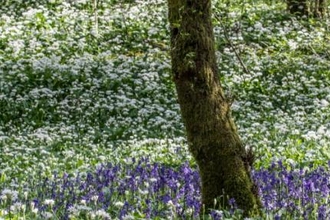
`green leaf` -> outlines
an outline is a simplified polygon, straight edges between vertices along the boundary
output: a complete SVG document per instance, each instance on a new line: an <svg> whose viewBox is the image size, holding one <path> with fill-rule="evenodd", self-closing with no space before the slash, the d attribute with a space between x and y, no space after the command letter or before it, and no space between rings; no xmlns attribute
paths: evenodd
<svg viewBox="0 0 330 220"><path fill-rule="evenodd" d="M3 173L1 174L0 175L0 183L4 183L6 180L6 175L7 174Z"/></svg>

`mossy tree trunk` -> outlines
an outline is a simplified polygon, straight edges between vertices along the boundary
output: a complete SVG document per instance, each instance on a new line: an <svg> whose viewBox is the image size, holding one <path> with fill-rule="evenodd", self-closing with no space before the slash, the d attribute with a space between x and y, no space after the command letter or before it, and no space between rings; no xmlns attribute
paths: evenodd
<svg viewBox="0 0 330 220"><path fill-rule="evenodd" d="M223 197L227 203L229 198L234 198L239 208L244 209L246 214L259 211L260 201L255 190L254 185L250 177L249 165L247 159L247 153L240 139L230 113L231 100L225 97L223 90L220 84L217 68L215 53L213 29L211 19L211 0L168 0L170 29L171 33L171 55L173 79L175 83L183 120L185 125L189 149L198 164L202 182L202 201L206 209L214 208L214 199Z"/></svg>

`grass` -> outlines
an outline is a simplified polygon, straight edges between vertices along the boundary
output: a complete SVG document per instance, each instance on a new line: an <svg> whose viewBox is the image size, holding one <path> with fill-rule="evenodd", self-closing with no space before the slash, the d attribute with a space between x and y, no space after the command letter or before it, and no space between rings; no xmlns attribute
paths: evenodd
<svg viewBox="0 0 330 220"><path fill-rule="evenodd" d="M8 1L0 5L0 219L165 219L197 219L197 212L201 210L197 168L188 151L174 87L171 81L166 1L161 0L145 1L98 1L97 10L91 1ZM259 1L236 1L229 4L223 1L214 1L214 14L222 19L214 21L218 62L221 81L227 92L236 97L233 107L233 115L244 143L255 150L258 158L255 164L255 174L264 206L262 219L327 219L329 215L329 194L330 126L329 122L330 82L330 42L329 20L297 20L285 12L285 6L280 2L269 4ZM220 198L210 216L205 214L204 219L241 218L241 210L237 210L233 202L231 210L223 209ZM248 70L244 70L238 59L235 50Z"/></svg>

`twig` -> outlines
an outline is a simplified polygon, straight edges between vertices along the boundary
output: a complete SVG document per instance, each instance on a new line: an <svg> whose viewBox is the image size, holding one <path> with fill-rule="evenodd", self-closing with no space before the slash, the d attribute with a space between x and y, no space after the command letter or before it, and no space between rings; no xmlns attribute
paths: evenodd
<svg viewBox="0 0 330 220"><path fill-rule="evenodd" d="M226 40L229 44L229 45L233 51L234 51L235 55L239 61L245 73L251 75L250 71L248 69L241 58L235 47L231 41L227 33L228 30L227 29L223 24L220 17L216 15L215 16L216 20L219 22L224 31L224 35Z"/></svg>

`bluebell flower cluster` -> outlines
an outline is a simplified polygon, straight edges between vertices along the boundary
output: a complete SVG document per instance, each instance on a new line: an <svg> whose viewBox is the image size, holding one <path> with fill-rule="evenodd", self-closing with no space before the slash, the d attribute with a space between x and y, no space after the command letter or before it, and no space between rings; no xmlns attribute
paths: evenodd
<svg viewBox="0 0 330 220"><path fill-rule="evenodd" d="M164 218L187 219L197 219L202 208L200 201L200 179L197 168L191 168L187 162L176 168L152 162L145 158L140 160L133 159L130 164L100 164L94 171L72 175L54 173L51 177L44 179L37 185L33 187L29 197L22 195L16 195L9 203L7 198L10 190L3 190L0 199L0 204L7 204L8 210L13 210L12 206L17 203L26 204L26 209L37 210L37 215L44 216L49 212L61 219L80 218L85 218L93 213L98 213L101 219L109 219L113 218L124 219L138 217L148 219ZM286 167L279 161L268 168L253 171L253 177L259 188L259 193L264 207L263 211L265 216L274 216L274 219L300 218L307 219L317 219L324 220L329 218L330 178L329 169L321 167L310 171L293 167ZM208 215L213 219L223 219L224 215L234 215L237 208L234 197L229 200L231 209L224 212L217 207Z"/></svg>
<svg viewBox="0 0 330 220"><path fill-rule="evenodd" d="M259 191L266 212L272 212L276 211L279 218L283 212L288 213L292 216L297 217L303 217L303 219L329 219L330 203L329 204L330 192L330 175L329 170L321 166L312 170L312 163L310 166L311 171L305 167L297 168L292 165L288 168L285 167L281 161L274 163L267 169L262 169L255 171L253 175L257 185L259 186Z"/></svg>

